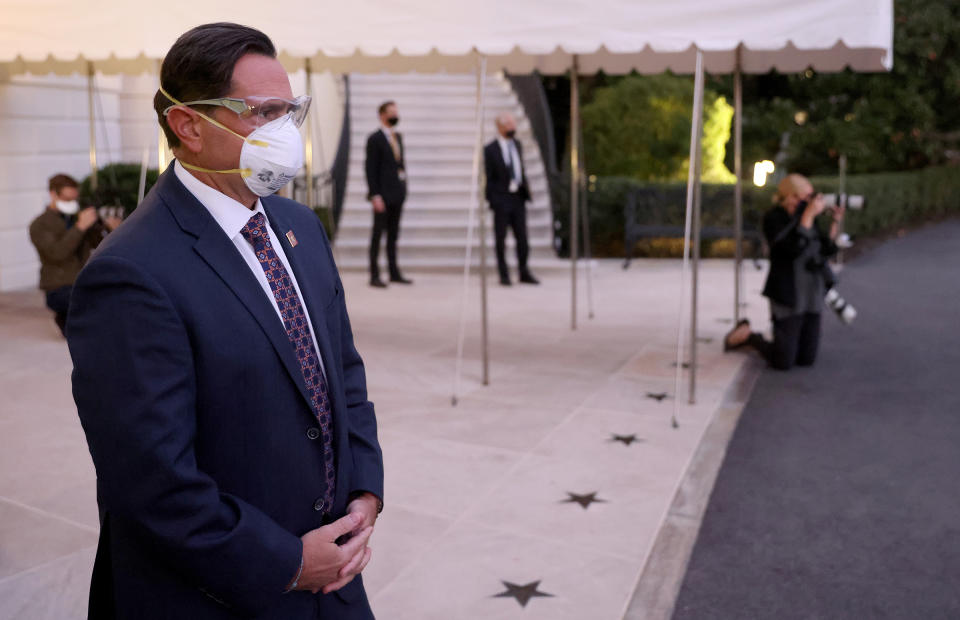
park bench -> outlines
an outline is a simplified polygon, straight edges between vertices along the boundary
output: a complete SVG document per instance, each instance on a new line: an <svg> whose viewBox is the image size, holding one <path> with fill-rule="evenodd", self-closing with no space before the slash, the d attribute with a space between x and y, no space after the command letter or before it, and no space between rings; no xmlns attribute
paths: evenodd
<svg viewBox="0 0 960 620"><path fill-rule="evenodd" d="M629 193L624 209L625 225L625 260L623 268L628 269L632 259L635 244L642 239L665 238L683 238L685 233L684 227L679 225L659 224L651 224L647 222L660 222L667 221L667 203L665 195L661 190L654 188L636 188ZM743 225L743 240L751 245L753 265L758 269L762 268L759 262L763 252L764 242L757 223L749 220L745 213ZM701 240L735 239L734 227L717 226L701 226ZM719 200L716 202L732 205L732 191L728 200Z"/></svg>

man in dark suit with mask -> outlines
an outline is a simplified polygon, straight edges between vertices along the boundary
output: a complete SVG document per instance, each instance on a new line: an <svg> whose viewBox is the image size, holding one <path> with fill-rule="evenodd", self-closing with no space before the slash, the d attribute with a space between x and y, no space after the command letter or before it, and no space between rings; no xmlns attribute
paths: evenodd
<svg viewBox="0 0 960 620"><path fill-rule="evenodd" d="M90 593L90 619L190 620L372 620L360 575L371 556L367 543L383 502L383 466L373 405L367 398L364 365L354 345L341 283L323 226L309 208L273 194L301 170L304 148L298 131L309 107L309 97L294 97L272 41L259 31L232 23L200 25L179 37L164 59L154 106L175 158L131 217L102 243L77 278L67 321L74 396L96 469L101 528Z"/></svg>
<svg viewBox="0 0 960 620"><path fill-rule="evenodd" d="M522 155L522 146L516 138L516 121L510 113L501 113L496 120L498 137L485 147L486 198L494 214L494 223L496 239L496 251L500 281L503 286L510 286L511 282L505 256L505 241L508 228L512 229L515 238L520 283L540 284L528 269L529 248L526 224L526 204L531 198Z"/></svg>
<svg viewBox="0 0 960 620"><path fill-rule="evenodd" d="M365 173L368 185L368 195L373 211L373 223L370 247L370 286L382 288L387 286L380 278L378 261L381 236L385 230L390 282L409 285L413 283L401 274L397 261L397 245L401 215L406 194L406 172L402 137L396 130L399 119L396 103L388 100L379 106L378 111L381 127L368 136L366 147Z"/></svg>

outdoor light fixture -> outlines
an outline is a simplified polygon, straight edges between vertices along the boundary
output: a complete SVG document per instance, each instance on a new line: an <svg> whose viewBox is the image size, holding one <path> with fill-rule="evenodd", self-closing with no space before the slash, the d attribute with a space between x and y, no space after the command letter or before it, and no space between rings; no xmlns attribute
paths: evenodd
<svg viewBox="0 0 960 620"><path fill-rule="evenodd" d="M754 184L758 187L764 187L768 175L773 173L775 169L774 163L768 159L755 163L754 168L754 174L753 178Z"/></svg>

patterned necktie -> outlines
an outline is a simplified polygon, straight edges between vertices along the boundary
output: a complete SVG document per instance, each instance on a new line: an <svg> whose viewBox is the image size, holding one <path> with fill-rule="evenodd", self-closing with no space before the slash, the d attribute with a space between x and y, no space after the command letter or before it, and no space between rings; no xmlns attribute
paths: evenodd
<svg viewBox="0 0 960 620"><path fill-rule="evenodd" d="M303 306L284 264L278 258L267 230L266 219L262 213L255 213L240 232L252 246L268 281L275 300L280 310L284 327L295 352L310 398L312 410L318 419L321 431L326 487L323 497L322 513L329 513L332 508L335 485L335 476L332 437L332 419L326 383L312 339Z"/></svg>

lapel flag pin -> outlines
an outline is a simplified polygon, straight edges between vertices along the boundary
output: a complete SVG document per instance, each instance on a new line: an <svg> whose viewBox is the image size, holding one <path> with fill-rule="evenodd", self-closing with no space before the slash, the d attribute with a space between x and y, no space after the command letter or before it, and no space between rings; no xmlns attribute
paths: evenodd
<svg viewBox="0 0 960 620"><path fill-rule="evenodd" d="M286 233L286 237L292 247L296 247L298 243L293 231L291 230Z"/></svg>

